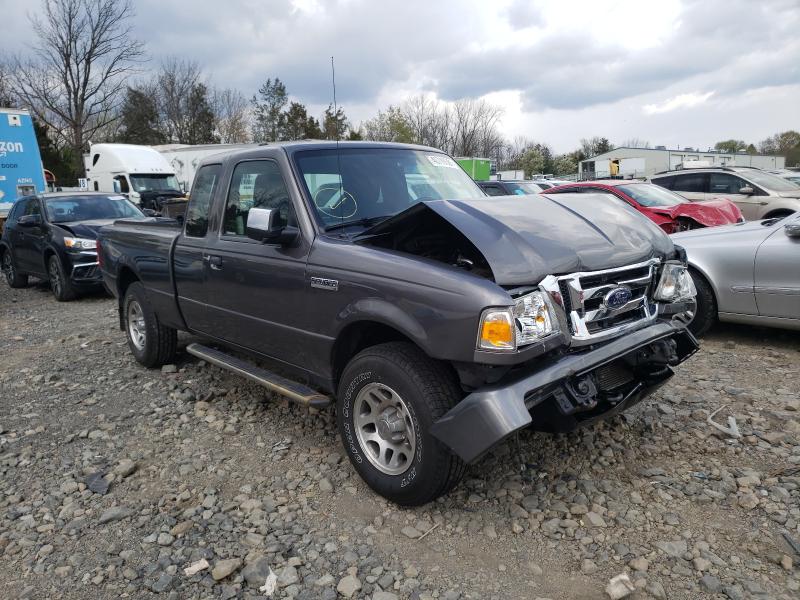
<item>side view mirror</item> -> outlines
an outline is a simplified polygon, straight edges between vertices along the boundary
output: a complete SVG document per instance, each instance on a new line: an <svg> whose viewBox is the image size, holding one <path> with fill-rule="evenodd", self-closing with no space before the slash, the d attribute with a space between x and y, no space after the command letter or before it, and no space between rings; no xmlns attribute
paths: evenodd
<svg viewBox="0 0 800 600"><path fill-rule="evenodd" d="M40 226L42 222L41 216L34 214L32 215L24 215L18 218L17 224L22 227L31 227Z"/></svg>
<svg viewBox="0 0 800 600"><path fill-rule="evenodd" d="M264 243L286 245L292 242L300 234L296 227L285 226L278 223L279 211L273 209L255 208L251 208L248 213L246 228L246 234L248 238Z"/></svg>
<svg viewBox="0 0 800 600"><path fill-rule="evenodd" d="M158 216L158 214L155 210L147 208L146 208L141 211L148 217L154 217Z"/></svg>
<svg viewBox="0 0 800 600"><path fill-rule="evenodd" d="M795 220L794 222L786 224L784 227L784 230L787 236L791 238L800 238L800 221Z"/></svg>
<svg viewBox="0 0 800 600"><path fill-rule="evenodd" d="M738 193L740 194L747 195L753 195L754 193L754 188L753 188L749 186L745 186L745 187L740 188Z"/></svg>

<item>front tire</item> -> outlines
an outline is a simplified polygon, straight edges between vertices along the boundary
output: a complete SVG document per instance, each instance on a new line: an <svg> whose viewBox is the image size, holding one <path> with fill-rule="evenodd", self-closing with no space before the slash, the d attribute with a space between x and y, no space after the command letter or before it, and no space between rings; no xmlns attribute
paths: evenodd
<svg viewBox="0 0 800 600"><path fill-rule="evenodd" d="M702 337L716 322L718 317L715 297L712 289L704 277L694 271L690 271L694 283L697 291L696 300L697 305L693 320L689 323L688 328L696 337Z"/></svg>
<svg viewBox="0 0 800 600"><path fill-rule="evenodd" d="M125 330L129 348L138 362L149 368L160 366L173 362L176 353L177 343L177 331L173 328L161 324L151 307L142 284L134 281L127 289L123 299L123 310Z"/></svg>
<svg viewBox="0 0 800 600"><path fill-rule="evenodd" d="M28 276L26 275L19 274L14 264L13 257L10 249L7 248L3 253L2 258L2 270L8 285L12 288L25 288L28 284Z"/></svg>
<svg viewBox="0 0 800 600"><path fill-rule="evenodd" d="M65 302L74 299L76 294L59 258L55 255L51 255L48 260L48 274L51 291L58 302Z"/></svg>
<svg viewBox="0 0 800 600"><path fill-rule="evenodd" d="M337 406L337 422L344 447L356 471L375 492L399 505L414 506L425 504L448 492L457 485L465 470L465 464L429 433L431 426L460 400L461 394L454 375L410 343L392 342L368 348L352 359L345 369L340 382Z"/></svg>

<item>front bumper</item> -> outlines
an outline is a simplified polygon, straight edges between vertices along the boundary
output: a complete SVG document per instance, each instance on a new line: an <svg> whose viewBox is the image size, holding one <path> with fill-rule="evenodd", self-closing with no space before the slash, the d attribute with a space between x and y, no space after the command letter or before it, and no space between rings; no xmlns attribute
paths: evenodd
<svg viewBox="0 0 800 600"><path fill-rule="evenodd" d="M466 462L472 462L515 431L531 426L541 430L566 431L618 413L635 404L666 382L673 373L671 367L684 361L698 349L697 341L681 322L660 320L653 325L624 335L599 347L540 361L534 371L474 391L433 424L431 433Z"/></svg>
<svg viewBox="0 0 800 600"><path fill-rule="evenodd" d="M102 274L99 265L96 252L86 251L82 251L78 253L68 255L66 261L71 283L77 286L90 286L101 285L103 282Z"/></svg>

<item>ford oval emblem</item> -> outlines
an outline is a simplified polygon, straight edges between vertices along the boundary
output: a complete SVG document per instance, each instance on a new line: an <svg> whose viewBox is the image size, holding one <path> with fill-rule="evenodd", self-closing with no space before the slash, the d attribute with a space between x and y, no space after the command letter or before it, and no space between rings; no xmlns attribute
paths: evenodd
<svg viewBox="0 0 800 600"><path fill-rule="evenodd" d="M632 298L632 292L628 287L620 286L609 291L603 298L603 305L609 309L614 310L624 307Z"/></svg>

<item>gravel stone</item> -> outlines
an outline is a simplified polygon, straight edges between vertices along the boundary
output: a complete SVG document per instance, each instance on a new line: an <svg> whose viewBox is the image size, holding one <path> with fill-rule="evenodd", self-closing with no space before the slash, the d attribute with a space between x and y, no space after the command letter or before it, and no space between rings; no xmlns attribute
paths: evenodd
<svg viewBox="0 0 800 600"><path fill-rule="evenodd" d="M136 364L119 329L116 300L92 294L67 304L53 302L42 283L13 291L0 279L0 551L3 598L55 598L238 598L245 600L267 597L265 585L274 576L275 600L337 600L340 586L358 600L445 600L527 598L570 600L607 597L609 578L624 569L636 590L629 598L672 600L711 598L794 600L800 593L800 576L782 533L800 541L800 338L790 332L720 324L702 340L702 348L663 387L625 414L566 435L525 432L490 450L450 494L424 507L400 508L376 496L358 477L337 439L335 408L309 410L293 404L244 379L181 353L167 375ZM719 423L734 415L742 438L716 435L705 419L720 405ZM104 496L87 486L92 474L105 489ZM226 560L237 566L218 580ZM179 348L194 338L180 334Z"/></svg>
<svg viewBox="0 0 800 600"><path fill-rule="evenodd" d="M242 567L242 560L238 558L232 558L230 559L225 559L217 561L212 568L211 575L215 581L219 581L229 576Z"/></svg>

